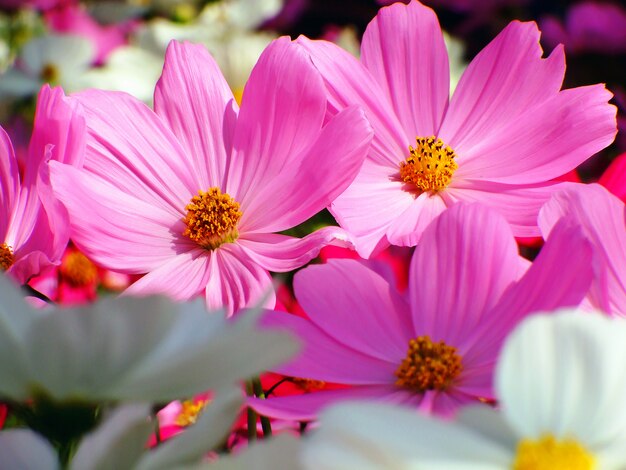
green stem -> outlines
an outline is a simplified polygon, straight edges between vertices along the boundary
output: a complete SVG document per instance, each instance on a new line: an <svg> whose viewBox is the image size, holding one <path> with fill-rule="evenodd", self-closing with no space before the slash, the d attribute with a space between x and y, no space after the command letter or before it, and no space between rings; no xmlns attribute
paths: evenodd
<svg viewBox="0 0 626 470"><path fill-rule="evenodd" d="M256 424L257 422L257 415L255 411L250 407L248 407L247 412L247 420L248 436L249 444L256 440L257 434ZM251 382L246 385L246 387L248 396L254 396L254 388Z"/></svg>
<svg viewBox="0 0 626 470"><path fill-rule="evenodd" d="M260 417L263 433L264 438L272 435L271 420L267 417L260 414ZM265 395L259 377L252 380L253 391L257 398L261 399L265 399Z"/></svg>

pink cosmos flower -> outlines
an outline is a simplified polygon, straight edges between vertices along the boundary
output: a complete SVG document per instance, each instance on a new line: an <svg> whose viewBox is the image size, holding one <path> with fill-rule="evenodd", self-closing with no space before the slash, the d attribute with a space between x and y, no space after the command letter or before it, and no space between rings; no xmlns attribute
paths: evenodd
<svg viewBox="0 0 626 470"><path fill-rule="evenodd" d="M625 219L626 209L624 203L601 186L597 184L584 185L580 184L572 184L566 189L555 194L541 210L539 221L544 236L548 236L561 219L566 218L579 226L585 235L592 243L597 256L596 265L598 272L592 284L588 297L591 306L611 314L626 316L626 223Z"/></svg>
<svg viewBox="0 0 626 470"><path fill-rule="evenodd" d="M297 334L305 346L302 352L294 361L276 370L285 375L349 385L351 388L263 400L251 399L252 406L260 413L279 418L303 420L313 419L320 408L333 401L349 399L371 399L411 404L425 412L451 414L459 405L472 401L493 399L493 368L503 340L515 325L529 313L578 304L586 293L592 278L590 245L578 229L565 221L557 226L532 265L519 256L511 229L504 219L493 211L478 204L458 204L442 214L426 229L411 261L407 301L381 276L354 260L332 260L326 265L313 265L298 272L294 280L295 294L310 320L278 312L269 312L264 318L265 325L285 328Z"/></svg>
<svg viewBox="0 0 626 470"><path fill-rule="evenodd" d="M92 90L75 95L85 108L89 139L83 169L51 164L54 190L70 211L73 241L93 262L112 270L131 274L148 273L126 291L133 294L165 293L178 300L193 298L204 291L209 308L225 307L229 313L269 296L267 305L275 305L270 271L279 272L294 270L316 256L322 246L333 241L347 243L348 235L337 227L327 227L300 239L273 233L296 226L327 206L354 179L367 151L372 132L361 110L352 106L325 124L326 99L322 80L304 52L284 37L268 46L253 71L244 91L241 112L214 60L202 46L172 42L167 50L163 74L155 90L154 111L127 94Z"/></svg>
<svg viewBox="0 0 626 470"><path fill-rule="evenodd" d="M612 96L601 84L560 91L565 69L563 47L557 47L548 58L542 60L537 25L533 23L512 22L473 60L464 73L453 95L449 99L449 64L442 34L435 12L414 0L409 5L397 4L381 9L364 34L361 49L361 62L331 43L299 37L298 42L310 55L325 79L331 115L352 103L362 105L375 131L371 149L357 178L330 208L340 225L355 235L359 253L365 258L388 245L415 245L425 228L438 214L459 201L483 203L501 213L513 227L514 235L521 237L538 236L537 215L541 206L560 185L550 180L566 173L613 141L616 130L615 107L606 103Z"/></svg>
<svg viewBox="0 0 626 470"><path fill-rule="evenodd" d="M69 238L68 218L65 210L54 198L49 184L46 161L52 159L61 161L80 160L84 142L79 138L82 122L76 116L76 105L68 102L61 90L44 86L39 94L33 130L23 172L20 173L12 144L6 132L0 128L0 268L22 285L27 283L30 278L38 274L45 268L59 263Z"/></svg>

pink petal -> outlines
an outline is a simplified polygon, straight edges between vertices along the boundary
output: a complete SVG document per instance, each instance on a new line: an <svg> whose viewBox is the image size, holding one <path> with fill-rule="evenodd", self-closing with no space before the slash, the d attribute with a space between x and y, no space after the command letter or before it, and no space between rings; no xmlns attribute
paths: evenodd
<svg viewBox="0 0 626 470"><path fill-rule="evenodd" d="M247 403L261 415L279 419L302 421L308 421L315 420L322 409L331 404L342 401L365 400L369 401L376 400L401 404L411 401L411 394L391 386L362 386L362 387L314 392L300 395L284 396L265 399L249 398Z"/></svg>
<svg viewBox="0 0 626 470"><path fill-rule="evenodd" d="M415 135L408 137L394 110L387 94L376 81L367 69L353 56L332 43L324 41L312 41L302 36L296 41L310 56L314 64L320 72L325 82L331 115L350 105L357 104L364 109L367 118L374 130L375 134L368 158L377 163L397 170L400 161L404 160L408 155L408 146L414 142Z"/></svg>
<svg viewBox="0 0 626 470"><path fill-rule="evenodd" d="M626 153L623 153L615 158L600 177L598 183L605 187L613 194L623 201L626 201Z"/></svg>
<svg viewBox="0 0 626 470"><path fill-rule="evenodd" d="M386 232L402 213L414 203L414 195L402 189L402 182L398 181L393 175L398 173L399 164L393 169L374 163L368 158L364 163L359 173L351 185L332 203L330 210L340 225L354 236L356 240L356 248L361 257L367 258L388 246L389 242L386 238Z"/></svg>
<svg viewBox="0 0 626 470"><path fill-rule="evenodd" d="M245 207L249 206L263 187L284 169L300 163L301 156L317 138L323 122L326 104L322 80L305 53L288 39L284 37L272 42L264 51L253 70L246 85L233 140L233 152L226 180L226 191Z"/></svg>
<svg viewBox="0 0 626 470"><path fill-rule="evenodd" d="M595 280L589 294L593 305L610 313L626 314L626 243L625 209L623 203L600 185L571 185L566 190L556 193L541 211L539 220L542 231L546 237L553 230L559 220L563 218L574 220L593 244L600 267L599 278Z"/></svg>
<svg viewBox="0 0 626 470"><path fill-rule="evenodd" d="M301 342L303 347L299 354L290 362L276 369L275 371L289 376L319 380L335 383L352 384L384 384L396 382L394 373L399 364L379 359L358 351L345 344L336 340L331 337L309 320L294 315L281 312L269 312L263 319L263 325L273 328L283 328L296 335Z"/></svg>
<svg viewBox="0 0 626 470"><path fill-rule="evenodd" d="M479 144L488 135L493 135L500 127L516 120L518 116L528 108L544 101L558 92L562 84L565 68L563 48L558 46L547 60L541 58L542 52L539 42L539 31L535 23L522 23L515 21L510 24L474 58L463 75L452 98L439 134L446 144L452 147L459 156L459 165L469 159L464 156L468 150Z"/></svg>
<svg viewBox="0 0 626 470"><path fill-rule="evenodd" d="M54 263L61 258L69 239L69 222L66 210L53 194L51 186L48 166L46 162L50 159L79 167L83 165L86 143L86 128L82 108L78 102L66 96L60 87L52 88L45 84L39 93L32 135L29 147L27 165L24 177L25 186L37 184L37 192L47 215L50 233L46 237L50 244L45 250Z"/></svg>
<svg viewBox="0 0 626 470"><path fill-rule="evenodd" d="M415 337L410 311L407 303L386 280L356 260L331 260L323 265L312 265L298 272L294 279L294 287L296 298L313 323L336 341L359 352L399 365L407 353L409 340Z"/></svg>
<svg viewBox="0 0 626 470"><path fill-rule="evenodd" d="M78 101L66 96L60 87L50 88L49 85L44 85L39 93L33 128L33 133L30 141L28 162L32 164L34 168L38 170L44 160L47 145L53 144L50 155L53 160L79 167L83 165L86 141L86 126L82 108Z"/></svg>
<svg viewBox="0 0 626 470"><path fill-rule="evenodd" d="M540 209L555 192L567 187L570 183L549 182L535 185L510 185L484 181L454 181L445 191L447 198L453 202L477 202L493 209L505 218L510 225L516 237L530 237L539 236L540 232L537 223L538 214Z"/></svg>
<svg viewBox="0 0 626 470"><path fill-rule="evenodd" d="M450 73L446 48L436 14L433 10L417 2L411 2L408 6L398 3L390 7L381 9L377 15L368 26L363 37L361 50L363 63L386 93L407 134L411 137L437 135L444 112L448 104Z"/></svg>
<svg viewBox="0 0 626 470"><path fill-rule="evenodd" d="M159 207L119 190L96 176L56 162L50 162L51 178L55 194L63 203L69 212L72 226L72 239L89 258L107 268L127 273L144 273L157 268L174 256L189 249L193 244L182 237L183 230L182 213L173 215Z"/></svg>
<svg viewBox="0 0 626 470"><path fill-rule="evenodd" d="M210 261L210 275L205 291L206 302L209 309L224 308L228 316L245 307L253 307L260 306L268 308L274 308L276 301L272 279L268 272L249 257L244 250L235 243L227 243L212 252Z"/></svg>
<svg viewBox="0 0 626 470"><path fill-rule="evenodd" d="M175 137L156 114L141 102L124 93L89 90L75 95L85 109L85 117L88 129L87 151L83 167L121 190L130 192L138 198L172 212L182 211L199 189L204 189L187 155Z"/></svg>
<svg viewBox="0 0 626 470"><path fill-rule="evenodd" d="M0 215L0 236L4 242L14 207L19 197L20 179L17 162L11 141L8 135L4 129L0 128L0 209L2 212Z"/></svg>
<svg viewBox="0 0 626 470"><path fill-rule="evenodd" d="M372 136L371 128L364 117L362 110L356 107L349 107L338 114L324 127L316 140L296 158L292 159L284 168L276 169L276 174L266 174L263 187L258 187L253 198L242 205L243 214L240 224L241 231L252 231L275 232L290 228L305 221L329 205L343 192L354 179L362 165Z"/></svg>
<svg viewBox="0 0 626 470"><path fill-rule="evenodd" d="M460 347L464 350L464 357L468 363L479 365L486 364L490 366L494 364L504 340L521 320L536 312L550 312L562 307L573 307L579 305L587 292L594 275L592 267L592 250L589 241L585 238L581 229L569 218L559 222L553 229L540 253L520 280L512 284L489 314L480 328L467 335L464 342Z"/></svg>
<svg viewBox="0 0 626 470"><path fill-rule="evenodd" d="M297 269L316 257L324 246L331 245L347 247L353 247L350 235L342 229L335 227L324 227L308 235L301 239L277 234L244 234L236 241L250 258L265 269L274 272L287 272Z"/></svg>
<svg viewBox="0 0 626 470"><path fill-rule="evenodd" d="M409 291L415 329L421 335L429 335L433 341L444 340L447 344L457 347L462 344L466 336L479 327L486 320L485 316L496 304L504 291L517 277L521 267L518 259L517 248L510 228L504 219L494 212L478 204L457 204L438 217L424 233L412 259L410 270Z"/></svg>
<svg viewBox="0 0 626 470"><path fill-rule="evenodd" d="M454 178L471 178L516 184L528 184L551 180L568 172L613 141L616 133L616 107L608 104L611 95L602 84L563 91L527 109L514 120L492 132L459 155L459 167Z"/></svg>
<svg viewBox="0 0 626 470"><path fill-rule="evenodd" d="M391 244L405 246L416 246L424 231L433 220L447 208L447 204L443 198L436 194L432 195L427 193L421 193L405 211L398 215L387 230L387 238Z"/></svg>
<svg viewBox="0 0 626 470"><path fill-rule="evenodd" d="M144 296L156 294L165 294L174 299L180 301L190 300L202 293L208 283L211 274L210 265L210 259L211 253L199 248L195 248L172 257L162 265L148 273L125 290L123 294Z"/></svg>
<svg viewBox="0 0 626 470"><path fill-rule="evenodd" d="M210 187L224 187L224 178L230 150L225 147L225 135L232 135L226 140L231 141L234 129L223 117L232 100L235 113L238 108L234 100L233 95L218 66L204 46L172 41L167 48L163 73L155 89L154 105L155 113L165 121L181 143L200 182L200 189L206 190Z"/></svg>

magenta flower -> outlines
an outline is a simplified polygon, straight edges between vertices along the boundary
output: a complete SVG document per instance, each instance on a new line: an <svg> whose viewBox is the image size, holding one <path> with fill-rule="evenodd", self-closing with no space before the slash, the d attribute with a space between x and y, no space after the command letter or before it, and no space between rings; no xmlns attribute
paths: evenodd
<svg viewBox="0 0 626 470"><path fill-rule="evenodd" d="M626 53L626 8L617 4L599 2L583 1L569 7L564 24L555 17L548 16L540 20L541 27L544 32L545 43L550 45L564 44L569 53L583 53L587 52L605 54L621 54Z"/></svg>
<svg viewBox="0 0 626 470"><path fill-rule="evenodd" d="M557 47L548 58L542 60L538 29L534 23L512 22L470 63L450 100L448 57L437 17L430 9L413 0L409 5L397 4L383 8L369 25L363 37L360 62L333 44L301 38L297 41L310 55L326 81L331 115L351 103L363 106L375 132L371 149L356 180L330 207L340 225L356 236L359 253L365 258L388 245L415 245L425 228L438 214L459 201L484 203L502 214L512 226L515 236L526 237L538 236L537 215L541 206L560 185L550 180L566 173L613 141L616 131L616 108L606 103L612 96L601 84L560 91L565 69L563 47Z"/></svg>
<svg viewBox="0 0 626 470"><path fill-rule="evenodd" d="M558 225L532 265L519 256L511 229L500 215L478 204L458 204L438 217L426 230L414 253L409 272L408 301L379 275L353 260L331 260L328 264L310 266L296 274L294 282L296 297L311 320L279 312L269 312L263 320L268 326L285 328L297 334L305 346L302 352L294 361L276 370L283 375L349 385L350 388L250 401L259 413L279 418L303 420L313 419L320 408L333 401L352 399L373 399L413 405L424 412L450 414L463 403L493 399L493 369L503 340L519 321L532 312L576 305L583 299L591 281L591 248L579 229L566 221Z"/></svg>
<svg viewBox="0 0 626 470"><path fill-rule="evenodd" d="M45 268L59 263L69 239L69 233L67 212L55 199L50 188L46 162L50 159L61 161L79 161L84 150L84 142L81 131L85 125L76 114L76 105L65 98L61 89L44 86L39 94L33 131L24 168L21 175L12 144L6 132L0 128L0 268L22 285L27 283L29 279L38 274Z"/></svg>
<svg viewBox="0 0 626 470"><path fill-rule="evenodd" d="M623 202L598 184L573 184L555 194L541 210L539 221L544 236L548 236L561 219L566 218L579 226L587 238L592 242L596 259L595 263L597 272L589 292L588 299L591 306L611 314L626 316L626 224L625 219L626 209Z"/></svg>
<svg viewBox="0 0 626 470"><path fill-rule="evenodd" d="M127 94L90 90L75 96L86 110L88 141L83 170L61 165L51 165L54 189L69 210L74 243L94 262L109 269L130 274L148 273L126 291L135 294L165 293L182 301L204 292L210 308L225 307L230 313L270 295L267 305L275 305L270 271L280 272L294 270L316 256L320 248L331 241L348 241L348 235L337 227L323 228L302 239L272 233L296 226L325 207L352 182L367 152L372 132L361 110L352 106L325 124L326 99L322 80L303 50L282 37L265 49L246 86L240 111L214 60L203 47L173 42L168 48L163 74L155 90L154 111Z"/></svg>

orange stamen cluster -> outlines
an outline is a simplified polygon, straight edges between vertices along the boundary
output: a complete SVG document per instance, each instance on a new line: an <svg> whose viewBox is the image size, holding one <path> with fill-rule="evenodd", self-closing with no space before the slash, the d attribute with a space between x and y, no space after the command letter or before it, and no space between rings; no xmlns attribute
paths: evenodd
<svg viewBox="0 0 626 470"><path fill-rule="evenodd" d="M450 183L453 174L458 167L457 163L454 160L456 154L450 147L445 145L441 139L432 137L416 137L417 147L409 146L410 156L400 163L400 178L405 182L413 185L421 192L440 191L446 188Z"/></svg>
<svg viewBox="0 0 626 470"><path fill-rule="evenodd" d="M230 195L221 192L219 188L213 187L206 191L199 191L198 195L193 197L190 203L185 207L187 214L183 220L187 227L182 234L194 241L204 248L210 250L215 249L224 243L232 242L238 239L237 224L242 215L239 204Z"/></svg>
<svg viewBox="0 0 626 470"><path fill-rule="evenodd" d="M70 284L76 287L91 285L97 281L98 272L96 266L82 253L78 251L72 251L66 255L60 267L60 271L64 279Z"/></svg>
<svg viewBox="0 0 626 470"><path fill-rule="evenodd" d="M395 372L396 380L395 385L420 393L429 390L446 390L462 370L462 360L455 347L449 346L442 341L438 343L433 343L428 336L421 336L410 340L407 355Z"/></svg>
<svg viewBox="0 0 626 470"><path fill-rule="evenodd" d="M182 408L178 415L176 416L175 420L175 424L179 426L185 427L194 424L197 420L199 415L207 405L207 401L205 400L191 401L193 400L187 400L182 403Z"/></svg>
<svg viewBox="0 0 626 470"><path fill-rule="evenodd" d="M4 242L0 247L0 268L4 271L8 270L12 266L14 262L14 257L12 249Z"/></svg>

